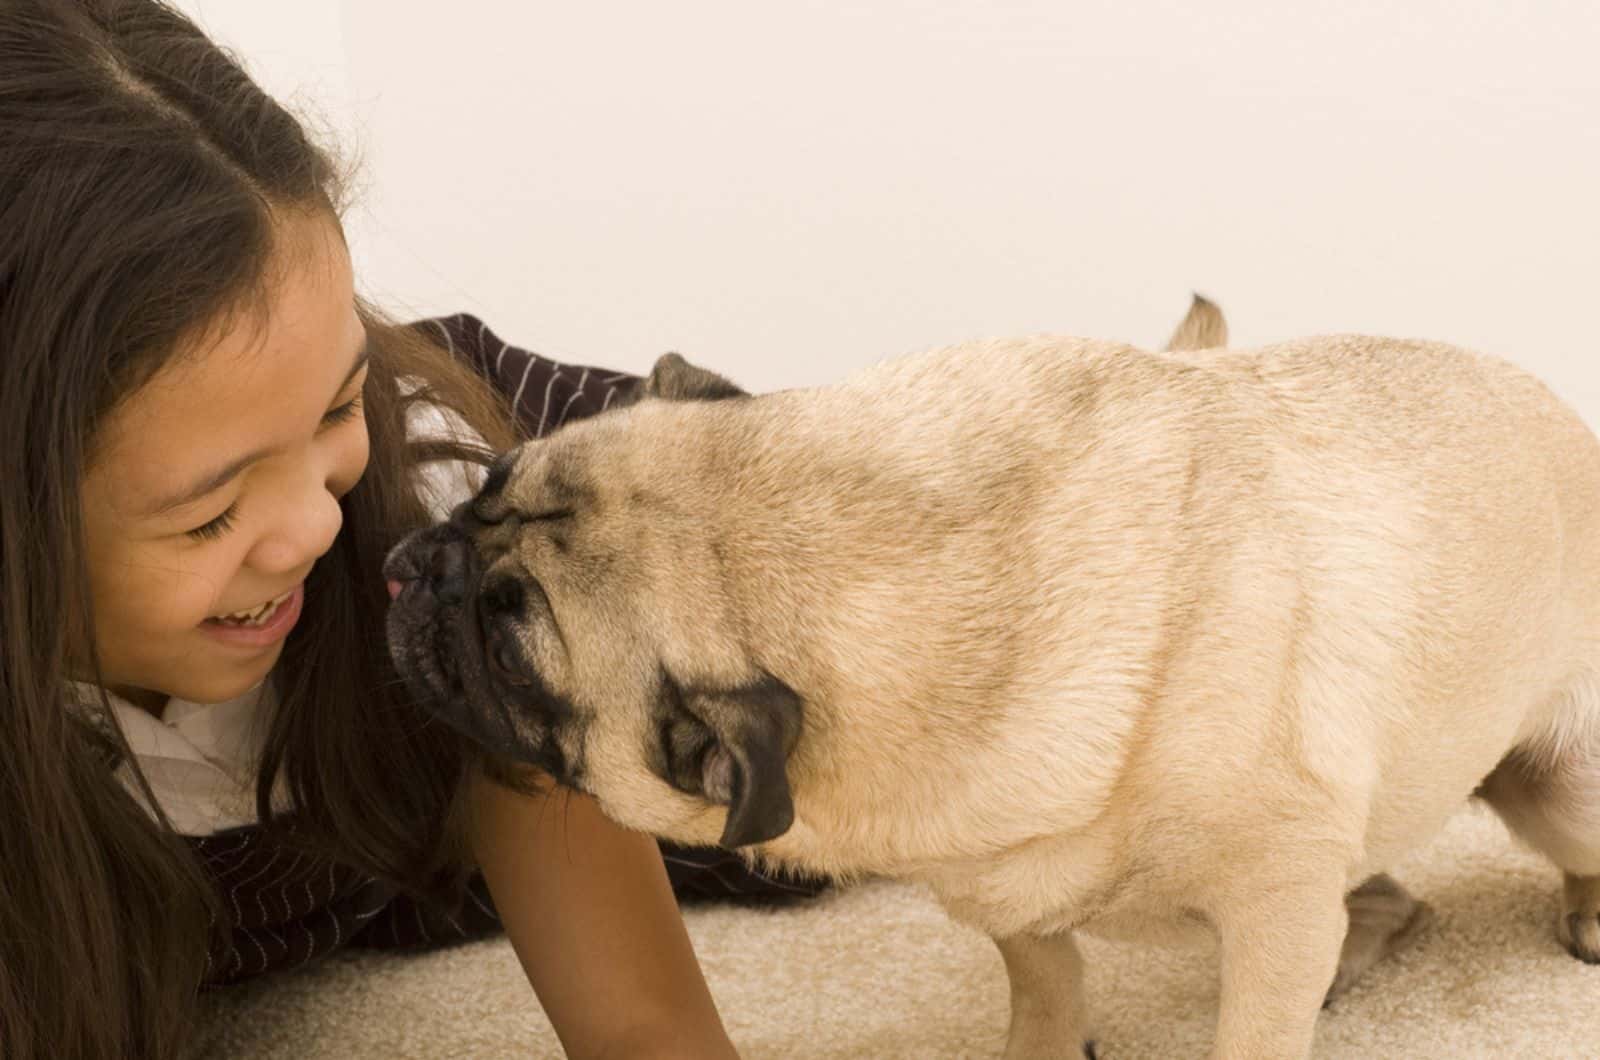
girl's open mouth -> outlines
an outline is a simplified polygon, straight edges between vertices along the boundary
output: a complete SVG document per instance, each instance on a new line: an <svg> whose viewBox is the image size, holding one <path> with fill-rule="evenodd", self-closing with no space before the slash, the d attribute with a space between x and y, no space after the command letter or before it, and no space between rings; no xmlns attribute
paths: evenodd
<svg viewBox="0 0 1600 1060"><path fill-rule="evenodd" d="M201 628L221 641L243 647L262 647L276 643L288 634L299 618L303 602L303 583L289 592L246 611L208 618L201 623Z"/></svg>

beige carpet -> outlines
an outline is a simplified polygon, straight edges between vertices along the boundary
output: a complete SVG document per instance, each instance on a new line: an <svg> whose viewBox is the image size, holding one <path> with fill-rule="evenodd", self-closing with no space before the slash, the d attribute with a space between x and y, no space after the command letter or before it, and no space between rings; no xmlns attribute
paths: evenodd
<svg viewBox="0 0 1600 1060"><path fill-rule="evenodd" d="M991 943L949 922L921 890L900 885L871 884L826 898L802 909L765 912L712 908L690 911L687 923L732 1036L745 1058L927 1058L997 1056L1008 1008L1003 969ZM1578 1060L1600 1059L1600 970L1571 959L1553 939L1557 875L1547 864L1513 846L1498 821L1476 809L1460 815L1433 845L1395 873L1438 910L1438 922L1413 948L1376 969L1319 1022L1317 1057ZM306 1060L363 1058L558 1057L562 1054L506 942L496 940L420 956L340 955L319 966L209 996L204 1030L213 1056ZM1089 989L1103 1059L1204 1057L1216 1004L1216 973L1210 953L1087 941Z"/></svg>

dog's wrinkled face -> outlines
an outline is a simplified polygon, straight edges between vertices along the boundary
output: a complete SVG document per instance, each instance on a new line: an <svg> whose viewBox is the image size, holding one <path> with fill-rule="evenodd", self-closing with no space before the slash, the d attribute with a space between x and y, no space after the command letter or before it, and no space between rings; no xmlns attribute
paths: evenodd
<svg viewBox="0 0 1600 1060"><path fill-rule="evenodd" d="M391 554L384 570L396 595L388 617L388 641L401 672L437 715L492 753L537 766L568 785L582 787L581 757L574 755L573 705L543 682L538 672L525 665L530 583L498 565L492 574L473 541L471 508L463 505L448 523L411 535Z"/></svg>
<svg viewBox="0 0 1600 1060"><path fill-rule="evenodd" d="M785 765L800 732L801 705L794 691L739 656L737 643L721 624L713 528L606 458L608 424L597 423L512 450L494 466L478 496L460 506L447 523L412 534L393 550L384 570L396 595L388 617L389 645L401 673L434 713L495 755L538 767L565 784L592 793L620 823L682 840L736 846L765 841L786 832L794 816ZM663 358L663 365L681 381L687 362ZM682 382L672 396L648 390L645 399L684 400ZM720 390L732 385L705 372Z"/></svg>

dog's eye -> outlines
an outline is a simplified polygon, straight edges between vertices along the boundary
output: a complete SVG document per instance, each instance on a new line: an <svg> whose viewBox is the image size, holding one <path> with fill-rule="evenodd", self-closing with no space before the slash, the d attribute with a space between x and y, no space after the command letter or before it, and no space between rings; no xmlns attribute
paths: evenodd
<svg viewBox="0 0 1600 1060"><path fill-rule="evenodd" d="M553 522L572 517L576 513L570 508L562 508L534 514L527 517L528 522Z"/></svg>
<svg viewBox="0 0 1600 1060"><path fill-rule="evenodd" d="M480 595L481 603L487 620L499 616L510 616L514 618L521 616L524 609L525 594L522 584L513 578L501 577L484 586Z"/></svg>
<svg viewBox="0 0 1600 1060"><path fill-rule="evenodd" d="M504 636L495 636L488 647L488 660L497 677L507 684L519 687L525 687L531 684L521 667L518 656Z"/></svg>
<svg viewBox="0 0 1600 1060"><path fill-rule="evenodd" d="M469 503L470 516L478 523L484 526L499 526L515 514L499 495L482 494Z"/></svg>

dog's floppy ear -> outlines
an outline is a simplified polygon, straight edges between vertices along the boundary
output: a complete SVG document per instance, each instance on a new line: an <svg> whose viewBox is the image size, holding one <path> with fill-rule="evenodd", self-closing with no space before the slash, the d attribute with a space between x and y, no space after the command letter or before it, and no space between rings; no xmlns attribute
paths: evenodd
<svg viewBox="0 0 1600 1060"><path fill-rule="evenodd" d="M674 786L729 808L720 845L731 848L767 841L785 833L794 821L794 808L787 773L787 759L798 738L802 722L802 703L798 695L780 680L764 674L754 683L726 690L682 688L668 678L663 681L663 713L660 719L659 772Z"/></svg>
<svg viewBox="0 0 1600 1060"><path fill-rule="evenodd" d="M650 373L637 392L637 399L653 398L671 401L711 401L748 396L747 392L722 376L693 364L678 354L669 352L658 358Z"/></svg>

